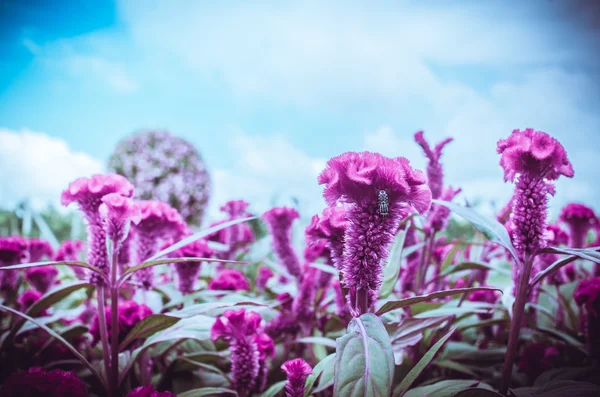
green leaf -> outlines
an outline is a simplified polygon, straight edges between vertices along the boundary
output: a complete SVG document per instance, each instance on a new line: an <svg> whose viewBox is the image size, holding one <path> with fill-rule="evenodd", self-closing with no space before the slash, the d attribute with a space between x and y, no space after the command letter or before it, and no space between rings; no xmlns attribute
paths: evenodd
<svg viewBox="0 0 600 397"><path fill-rule="evenodd" d="M389 337L380 319L372 313L366 313L352 320L348 327L347 334L337 339L337 346L335 362L334 389L334 396L339 397L362 396L385 397L390 396L394 373L394 360Z"/></svg>
<svg viewBox="0 0 600 397"><path fill-rule="evenodd" d="M446 271L451 266L453 261L456 254L460 248L460 244L454 244L454 245L450 251L446 256L440 268L442 273Z"/></svg>
<svg viewBox="0 0 600 397"><path fill-rule="evenodd" d="M248 301L241 301L237 302L209 302L191 305L187 306L182 309L177 311L173 311L168 314L171 316L181 318L187 318L199 315L208 313L213 310L232 307L241 306L265 307L269 306L268 305L260 303ZM243 297L243 299L248 299L248 297Z"/></svg>
<svg viewBox="0 0 600 397"><path fill-rule="evenodd" d="M433 199L432 202L436 204L444 206L468 221L477 229L483 233L489 240L497 243L508 249L517 265L520 266L520 261L511 241L510 237L504 225L503 225L494 218L484 216L469 208L456 205L447 201L437 200Z"/></svg>
<svg viewBox="0 0 600 397"><path fill-rule="evenodd" d="M307 378L305 385L305 391L304 396L307 397L309 396L312 390L314 384L317 379L326 367L331 367L335 358L335 352L326 357L322 360L314 367L313 371Z"/></svg>
<svg viewBox="0 0 600 397"><path fill-rule="evenodd" d="M502 395L492 390L481 388L468 388L454 395L454 397L503 397Z"/></svg>
<svg viewBox="0 0 600 397"><path fill-rule="evenodd" d="M338 277L340 272L335 268L333 266L315 262L309 265L312 267L318 269L326 273L328 273Z"/></svg>
<svg viewBox="0 0 600 397"><path fill-rule="evenodd" d="M15 270L31 268L35 267L48 266L70 266L83 267L106 277L102 271L95 267L84 262L78 261L64 261L60 262L56 261L49 261L45 262L35 262L1 267L0 272L3 270Z"/></svg>
<svg viewBox="0 0 600 397"><path fill-rule="evenodd" d="M546 253L550 253L565 254L576 256L579 258L600 264L600 252L597 252L598 248L568 248L550 247L543 250L542 252Z"/></svg>
<svg viewBox="0 0 600 397"><path fill-rule="evenodd" d="M559 381L552 381L539 388L529 395L533 397L596 397L600 395L600 386L587 382L582 382L567 380L561 380ZM514 391L518 392L519 388Z"/></svg>
<svg viewBox="0 0 600 397"><path fill-rule="evenodd" d="M590 382L600 386L600 369L591 367L571 367L569 368L560 368L552 369L541 374L534 382L534 386L542 386L552 381L566 380Z"/></svg>
<svg viewBox="0 0 600 397"><path fill-rule="evenodd" d="M93 287L92 284L84 282L77 282L70 284L62 284L55 288L49 291L33 304L28 309L26 312L29 316L34 317L38 316L41 312L60 301L79 289Z"/></svg>
<svg viewBox="0 0 600 397"><path fill-rule="evenodd" d="M456 393L467 388L475 386L479 384L479 382L474 380L444 380L430 385L418 387L410 390L405 393L404 397L421 397L425 396L430 397L452 397Z"/></svg>
<svg viewBox="0 0 600 397"><path fill-rule="evenodd" d="M405 317L399 324L386 324L386 327L390 335L396 366L401 364L407 348L415 345L422 340L424 331L440 325L451 318L450 316L444 316L440 317L434 317L422 319Z"/></svg>
<svg viewBox="0 0 600 397"><path fill-rule="evenodd" d="M145 318L134 326L121 343L119 347L119 351L123 350L132 342L138 339L146 338L177 323L181 319L169 315L161 314L154 314Z"/></svg>
<svg viewBox="0 0 600 397"><path fill-rule="evenodd" d="M213 387L206 387L204 388L200 388L187 391L183 393L179 393L177 397L195 397L212 396L224 394L229 394L237 396L237 392L233 390L225 388Z"/></svg>
<svg viewBox="0 0 600 397"><path fill-rule="evenodd" d="M283 390L285 386L286 381L281 381L276 383L271 386L264 392L259 396L261 397L274 397L280 394Z"/></svg>
<svg viewBox="0 0 600 397"><path fill-rule="evenodd" d="M318 344L329 347L336 348L336 342L333 340L329 338L323 337L303 337L305 338L300 338L295 341L299 343L314 344Z"/></svg>
<svg viewBox="0 0 600 397"><path fill-rule="evenodd" d="M488 287L475 287L469 288L454 289L434 292L429 294L393 301L386 302L376 313L379 316L391 311L395 310L421 302L428 301L433 299L469 293L481 290L496 290L502 292L500 289Z"/></svg>
<svg viewBox="0 0 600 397"><path fill-rule="evenodd" d="M545 269L537 273L532 279L529 284L530 290L536 284L546 277L555 272L564 266L578 259L578 256L573 255L566 258L560 259L553 263Z"/></svg>
<svg viewBox="0 0 600 397"><path fill-rule="evenodd" d="M437 353L442 347L444 344L450 337L456 329L456 327L452 329L436 343L430 349L419 361L410 371L402 381L398 387L394 391L394 397L398 397L403 396L413 383L427 366L434 358Z"/></svg>
<svg viewBox="0 0 600 397"><path fill-rule="evenodd" d="M557 329L553 329L544 327L537 327L536 330L556 338L561 339L582 352L587 355L588 353L583 343L582 343L573 337L564 332Z"/></svg>
<svg viewBox="0 0 600 397"><path fill-rule="evenodd" d="M412 223L408 222L405 229L400 231L396 236L392 246L388 261L383 270L383 281L379 291L380 299L386 299L393 291L393 289L397 282L400 272L402 253L404 246L406 234L411 224Z"/></svg>
<svg viewBox="0 0 600 397"><path fill-rule="evenodd" d="M440 274L439 278L445 277L451 274L466 270L478 269L498 271L502 273L511 274L505 270L491 265L491 264L479 262L465 262L452 266L451 266L444 271Z"/></svg>
<svg viewBox="0 0 600 397"><path fill-rule="evenodd" d="M478 378L478 374L472 370L467 366L450 360L449 360L437 360L432 363L438 367L455 371L463 373L468 375L474 378Z"/></svg>

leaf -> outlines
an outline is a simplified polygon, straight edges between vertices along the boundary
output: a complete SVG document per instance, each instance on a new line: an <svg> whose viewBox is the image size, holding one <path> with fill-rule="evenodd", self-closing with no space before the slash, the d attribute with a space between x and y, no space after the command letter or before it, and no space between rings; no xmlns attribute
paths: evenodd
<svg viewBox="0 0 600 397"><path fill-rule="evenodd" d="M569 368L558 368L552 369L541 374L534 382L534 386L542 386L552 381L566 380L590 382L600 386L600 368L587 367L583 368L579 367L571 367Z"/></svg>
<svg viewBox="0 0 600 397"><path fill-rule="evenodd" d="M504 318L499 318L501 319L494 319L484 320L469 324L464 325L459 327L459 331L462 332L468 329L495 325L504 324L508 322L508 320Z"/></svg>
<svg viewBox="0 0 600 397"><path fill-rule="evenodd" d="M138 339L146 338L152 335L177 323L181 319L169 315L161 314L154 314L145 318L134 326L120 344L119 351L123 350L132 342Z"/></svg>
<svg viewBox="0 0 600 397"><path fill-rule="evenodd" d="M564 266L576 260L577 260L578 256L573 255L566 258L560 259L553 263L545 269L537 273L530 282L529 285L530 289L536 284L546 277L555 272Z"/></svg>
<svg viewBox="0 0 600 397"><path fill-rule="evenodd" d="M492 390L480 388L468 388L454 395L454 397L503 397L502 395Z"/></svg>
<svg viewBox="0 0 600 397"><path fill-rule="evenodd" d="M393 289L397 282L400 272L402 253L404 246L406 234L411 224L412 223L408 222L406 228L398 233L392 246L388 261L383 270L383 281L379 291L380 299L386 299L393 291Z"/></svg>
<svg viewBox="0 0 600 397"><path fill-rule="evenodd" d="M340 272L335 268L333 266L315 262L310 264L311 267L318 269L326 273L328 273L333 275L337 277L338 276Z"/></svg>
<svg viewBox="0 0 600 397"><path fill-rule="evenodd" d="M567 396L572 397L596 397L600 395L600 386L587 382L580 382L568 380L562 380L558 381L552 381L546 384L531 394L532 397L563 397Z"/></svg>
<svg viewBox="0 0 600 397"><path fill-rule="evenodd" d="M285 381L281 381L276 383L271 386L264 392L259 396L261 397L274 397L280 394L284 388L286 383Z"/></svg>
<svg viewBox="0 0 600 397"><path fill-rule="evenodd" d="M463 373L468 375L474 378L478 378L478 374L476 373L468 367L462 364L449 360L438 360L433 362L433 364L439 367Z"/></svg>
<svg viewBox="0 0 600 397"><path fill-rule="evenodd" d="M45 325L38 322L26 314L0 304L0 310L7 311L35 324L42 329L61 343L78 358L81 363L89 369L92 373L103 385L106 389L106 380L100 375L92 364L74 347L59 334L55 331Z"/></svg>
<svg viewBox="0 0 600 397"><path fill-rule="evenodd" d="M300 338L295 341L301 343L314 344L318 344L329 347L336 348L336 342L333 340L329 338L321 337L303 337L305 338Z"/></svg>
<svg viewBox="0 0 600 397"><path fill-rule="evenodd" d="M394 330L391 326L396 326L396 324L387 324L386 327L389 332L396 365L400 365L404 357L407 348L415 345L422 340L424 331L439 325L452 318L448 316L444 316L440 317L434 317L422 319L414 318L404 318Z"/></svg>
<svg viewBox="0 0 600 397"><path fill-rule="evenodd" d="M353 318L348 327L347 334L337 339L337 345L334 370L334 396L339 397L360 396L389 397L391 390L394 373L394 360L389 337L380 319L372 313L366 313L357 318Z"/></svg>
<svg viewBox="0 0 600 397"><path fill-rule="evenodd" d="M269 305L248 301L241 301L237 302L209 302L191 305L177 311L173 311L168 314L171 316L181 318L187 318L196 316L201 314L205 314L213 310L232 307L241 306L266 307ZM249 297L243 297L243 299L247 299Z"/></svg>
<svg viewBox="0 0 600 397"><path fill-rule="evenodd" d="M546 334L563 340L572 346L576 348L582 352L587 355L588 354L587 350L583 344L579 341L573 337L557 329L553 329L539 326L536 330Z"/></svg>
<svg viewBox="0 0 600 397"><path fill-rule="evenodd" d="M405 377L400 384L394 391L394 397L398 397L403 396L413 383L427 366L434 358L437 353L442 347L444 344L450 337L456 329L456 327L452 329L444 336L430 348L430 349L419 361L410 371Z"/></svg>
<svg viewBox="0 0 600 397"><path fill-rule="evenodd" d="M550 247L543 250L544 253L549 253L566 254L575 256L579 258L600 264L600 252L598 252L598 248L568 248Z"/></svg>
<svg viewBox="0 0 600 397"><path fill-rule="evenodd" d="M83 267L101 275L106 278L106 275L99 269L95 267L84 262L78 261L64 261L60 262L56 261L49 261L45 262L35 262L15 265L0 267L0 272L3 270L15 270L31 268L35 267L48 266L70 266Z"/></svg>
<svg viewBox="0 0 600 397"><path fill-rule="evenodd" d="M505 270L494 266L487 263L477 262L464 262L453 266L452 266L447 269L437 277L440 278L462 271L467 270L478 269L498 271L502 273L511 274Z"/></svg>
<svg viewBox="0 0 600 397"><path fill-rule="evenodd" d="M49 291L38 300L30 306L26 312L29 316L34 317L38 316L42 311L46 309L70 295L72 293L80 289L85 288L93 287L92 284L84 282L76 282L71 284L61 284L56 288Z"/></svg>
<svg viewBox="0 0 600 397"><path fill-rule="evenodd" d="M459 206L449 202L435 199L431 201L436 204L444 206L468 221L477 229L483 233L489 240L497 243L508 249L517 265L520 266L520 261L511 241L510 237L505 227L495 219L488 217L482 215L470 208Z"/></svg>
<svg viewBox="0 0 600 397"><path fill-rule="evenodd" d="M224 393L233 395L237 396L237 392L233 390L224 388L214 387L207 387L203 388L200 388L187 391L183 393L179 393L177 397L196 397L209 396L220 395Z"/></svg>
<svg viewBox="0 0 600 397"><path fill-rule="evenodd" d="M331 367L335 358L335 352L326 357L317 364L314 368L312 372L307 378L305 385L305 391L304 396L307 397L309 396L312 390L313 386L319 375L323 372L324 368Z"/></svg>
<svg viewBox="0 0 600 397"><path fill-rule="evenodd" d="M429 294L393 301L386 302L376 313L379 316L391 311L395 310L421 302L433 299L463 294L483 290L496 290L502 292L500 289L489 287L474 287L472 288L468 288L454 289L434 292Z"/></svg>
<svg viewBox="0 0 600 397"><path fill-rule="evenodd" d="M405 393L404 397L421 397L425 396L430 397L452 397L455 393L470 387L476 386L480 382L473 380L444 380L430 385L418 387L410 390Z"/></svg>
<svg viewBox="0 0 600 397"><path fill-rule="evenodd" d="M454 244L454 245L450 251L446 256L441 266L441 271L443 272L450 267L453 261L456 254L460 248L460 244Z"/></svg>

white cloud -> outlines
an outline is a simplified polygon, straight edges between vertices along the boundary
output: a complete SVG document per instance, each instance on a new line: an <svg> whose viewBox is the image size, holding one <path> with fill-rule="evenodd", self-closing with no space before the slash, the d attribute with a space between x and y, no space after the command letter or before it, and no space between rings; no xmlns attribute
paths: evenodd
<svg viewBox="0 0 600 397"><path fill-rule="evenodd" d="M14 131L0 127L0 193L0 206L12 206L21 200L28 198L34 207L39 208L49 203L60 206L60 196L62 191L76 178L102 172L104 167L100 162L87 154L73 151L66 142L60 139L51 137L46 134L27 130Z"/></svg>
<svg viewBox="0 0 600 397"><path fill-rule="evenodd" d="M98 81L106 85L116 92L122 94L127 94L132 93L138 90L138 82L131 76L127 73L123 66L118 63L96 56L71 55L64 60L66 65L75 76L84 77L84 79L90 83Z"/></svg>

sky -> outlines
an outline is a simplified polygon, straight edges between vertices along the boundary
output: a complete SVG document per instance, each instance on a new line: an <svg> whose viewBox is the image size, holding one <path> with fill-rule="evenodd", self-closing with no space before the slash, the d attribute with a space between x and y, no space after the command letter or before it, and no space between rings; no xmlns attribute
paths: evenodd
<svg viewBox="0 0 600 397"><path fill-rule="evenodd" d="M308 217L325 206L317 177L328 159L346 151L374 150L388 156L406 156L415 167L424 169L426 161L412 136L420 129L432 143L451 136L443 158L446 183L463 189L459 203L480 201L488 211L502 206L512 193L512 185L504 183L495 144L514 129L531 127L549 133L563 144L575 169L575 178L560 180L550 206L554 214L567 202L578 201L600 210L600 168L597 163L600 147L600 7L593 0L487 1L460 1L300 2L221 2L142 0L138 1L86 0L37 1L1 0L0 9L0 206L10 206L28 196L37 207L58 202L61 191L75 178L104 171L108 157L120 139L142 129L165 129L195 144L212 174L213 196L210 205L210 216L217 216L218 206L226 200L244 198L259 212L273 205L288 205L294 197Z"/></svg>

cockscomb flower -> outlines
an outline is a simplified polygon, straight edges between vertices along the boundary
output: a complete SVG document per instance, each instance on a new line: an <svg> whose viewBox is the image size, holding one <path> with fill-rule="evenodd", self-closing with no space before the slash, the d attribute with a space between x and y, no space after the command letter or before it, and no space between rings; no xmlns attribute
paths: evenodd
<svg viewBox="0 0 600 397"><path fill-rule="evenodd" d="M83 214L87 224L88 247L87 258L87 262L107 274L109 273L108 257L106 247L106 233L103 226L103 220L99 213L99 209L102 202L102 197L111 193L115 193L127 197L131 197L134 191L133 187L124 177L114 174L107 174L103 175L94 175L89 178L80 178L71 183L61 196L61 203L66 206L72 203L76 203ZM91 282L98 284L103 283L102 279L94 272L91 276Z"/></svg>
<svg viewBox="0 0 600 397"><path fill-rule="evenodd" d="M256 282L256 287L259 289L264 289L266 286L268 282L274 275L273 271L268 267L266 266L260 266L257 271Z"/></svg>
<svg viewBox="0 0 600 397"><path fill-rule="evenodd" d="M300 358L287 361L280 368L285 372L287 379L285 385L285 393L286 397L304 397L306 379L313 371L311 367L307 362Z"/></svg>
<svg viewBox="0 0 600 397"><path fill-rule="evenodd" d="M196 261L192 262L175 262L174 266L178 276L178 290L184 294L193 293L195 281L197 280L201 267L201 261ZM188 258L209 258L214 255L213 250L209 248L207 241L203 239L199 239L179 249L177 257Z"/></svg>
<svg viewBox="0 0 600 397"><path fill-rule="evenodd" d="M42 266L30 268L25 271L25 277L30 284L38 291L42 293L47 292L54 283L58 275L58 269L54 266L49 265L47 266Z"/></svg>
<svg viewBox="0 0 600 397"><path fill-rule="evenodd" d="M273 240L273 250L281 262L286 268L291 275L297 278L301 278L301 269L298 257L292 245L292 224L294 220L299 218L299 214L294 208L278 207L270 210L264 213L263 217L272 236Z"/></svg>
<svg viewBox="0 0 600 397"><path fill-rule="evenodd" d="M269 367L268 365L267 358L271 358L275 357L275 345L271 337L265 333L260 333L255 336L255 339L258 347L259 357L259 368L257 377L252 391L256 393L262 392L266 387Z"/></svg>
<svg viewBox="0 0 600 397"><path fill-rule="evenodd" d="M574 173L564 148L557 140L542 132L527 129L523 131L514 130L508 139L498 141L497 149L501 156L500 165L504 168L504 181L516 181L513 207L511 217L511 235L515 248L521 257L535 254L546 245L545 237L548 199L549 194L554 195L554 187L551 181L558 179L561 175L572 177Z"/></svg>
<svg viewBox="0 0 600 397"><path fill-rule="evenodd" d="M284 293L277 295L276 299L280 304L280 313L266 325L265 332L274 339L279 338L290 339L295 338L299 331L300 327L294 316L293 309L293 297L288 293Z"/></svg>
<svg viewBox="0 0 600 397"><path fill-rule="evenodd" d="M141 263L159 251L160 244L170 239L178 240L188 233L189 229L183 219L177 211L167 204L159 201L146 200L137 203L141 211L141 218L138 224L134 226L137 242L137 246L136 260ZM152 266L136 271L135 276L142 285L143 288L147 290L151 288L154 282L153 277L154 272Z"/></svg>
<svg viewBox="0 0 600 397"><path fill-rule="evenodd" d="M33 290L25 290L19 297L17 301L19 305L19 311L25 312L36 302L43 296L40 292ZM44 316L48 315L46 309L39 315Z"/></svg>
<svg viewBox="0 0 600 397"><path fill-rule="evenodd" d="M402 157L391 159L376 153L364 152L360 153L348 152L329 160L325 169L318 178L319 184L325 184L324 197L329 206L334 206L339 199L348 205L346 216L348 221L345 232L342 270L345 285L350 289L350 296L357 296L357 302L349 302L357 315L367 311L379 289L381 282L381 265L388 255L390 246L401 222L406 216L410 205L420 213L428 211L431 205L431 193L423 173L410 167L409 161Z"/></svg>
<svg viewBox="0 0 600 397"><path fill-rule="evenodd" d="M221 339L229 342L231 354L231 372L232 382L235 389L239 394L244 396L249 394L256 386L258 379L261 354L259 350L259 345L257 337L260 333L259 328L262 318L258 313L252 312L247 312L244 308L237 311L227 310L215 322L211 330L211 339L214 341Z"/></svg>
<svg viewBox="0 0 600 397"><path fill-rule="evenodd" d="M310 244L311 239L307 239L308 246L305 248L304 257L306 261L303 272L306 273L308 269L314 269L309 266L319 259L322 259L326 265L332 266L331 252L329 243L323 239L319 239L311 243ZM315 280L317 281L316 288L320 289L326 287L329 283L332 277L331 273L320 270L317 270Z"/></svg>
<svg viewBox="0 0 600 397"><path fill-rule="evenodd" d="M119 302L118 309L118 339L121 343L135 325L145 318L153 314L152 310L147 306L143 304L139 304L134 301L125 301ZM100 339L100 330L98 314L95 314L92 320L89 332L92 336L94 346ZM110 336L112 327L111 310L109 306L107 306L105 312L105 316L108 333Z"/></svg>
<svg viewBox="0 0 600 397"><path fill-rule="evenodd" d="M427 172L428 184L431 190L432 196L435 200L441 196L443 187L443 171L442 164L439 162L442 155L442 149L454 139L452 138L446 138L440 142L432 149L429 144L425 139L421 130L415 134L414 139L422 148L429 161L426 171Z"/></svg>
<svg viewBox="0 0 600 397"><path fill-rule="evenodd" d="M223 269L218 273L216 277L211 280L208 287L211 290L228 290L232 291L245 290L250 290L250 284L245 275L241 271L233 269Z"/></svg>
<svg viewBox="0 0 600 397"><path fill-rule="evenodd" d="M570 203L563 208L560 215L560 220L568 226L569 230L569 245L574 248L581 248L585 247L588 233L598 222L598 218L592 209L584 205L576 203Z"/></svg>
<svg viewBox="0 0 600 397"><path fill-rule="evenodd" d="M168 391L161 392L155 391L152 385L148 385L146 386L141 386L131 391L127 395L127 397L176 397L176 395Z"/></svg>
<svg viewBox="0 0 600 397"><path fill-rule="evenodd" d="M1 390L1 396L4 397L42 396L47 397L88 397L88 390L85 384L74 373L56 369L58 370L47 371L41 368L35 367L25 372L17 372L8 377L4 383Z"/></svg>
<svg viewBox="0 0 600 397"><path fill-rule="evenodd" d="M315 214L305 232L307 242L322 239L327 241L333 263L336 268L340 269L342 265L342 260L344 239L345 229L347 224L346 215L346 209L342 206L335 206L325 208L320 216Z"/></svg>
<svg viewBox="0 0 600 397"><path fill-rule="evenodd" d="M450 209L444 206L440 205L434 205L431 210L427 216L427 220L425 224L424 229L427 233L433 233L438 232L442 230L447 226L450 215ZM454 199L454 197L460 193L462 189L455 189L450 186L443 190L440 200L450 202Z"/></svg>
<svg viewBox="0 0 600 397"><path fill-rule="evenodd" d="M129 198L116 193L112 193L102 197L102 203L99 209L101 215L105 222L104 226L108 237L112 242L118 246L125 240L128 234L131 222L138 224L141 219L141 211L137 204Z"/></svg>
<svg viewBox="0 0 600 397"><path fill-rule="evenodd" d="M309 332L314 322L315 313L314 310L317 287L317 273L319 270L313 267L308 266L304 271L304 276L300 285L300 287L293 303L292 310L296 319L301 325L307 334Z"/></svg>
<svg viewBox="0 0 600 397"><path fill-rule="evenodd" d="M27 240L19 236L14 236L10 237L0 237L0 268L8 266L16 265L25 261L28 259L28 244ZM0 270L0 292L5 292L15 290L19 281L19 275L18 270Z"/></svg>
<svg viewBox="0 0 600 397"><path fill-rule="evenodd" d="M80 255L83 250L84 246L82 241L76 240L64 240L60 245L54 256L53 260L61 262L64 261L81 261ZM88 277L87 272L84 268L77 266L71 266L71 268L75 274L78 279L85 279Z"/></svg>
<svg viewBox="0 0 600 397"><path fill-rule="evenodd" d="M509 220L510 219L510 215L512 212L513 205L514 201L514 197L511 197L504 207L501 209L497 215L497 221L505 225Z"/></svg>
<svg viewBox="0 0 600 397"><path fill-rule="evenodd" d="M252 215L246 211L249 205L249 203L243 200L232 200L227 202L222 206L220 208L221 211L229 215L231 219L235 219L250 216Z"/></svg>
<svg viewBox="0 0 600 397"><path fill-rule="evenodd" d="M28 243L29 261L32 263L41 261L44 258L52 258L53 254L53 250L50 244L45 240L38 238L28 238Z"/></svg>
<svg viewBox="0 0 600 397"><path fill-rule="evenodd" d="M577 304L582 308L581 323L586 339L586 344L591 357L598 359L600 358L600 276L592 279L580 282L575 291L574 298Z"/></svg>
<svg viewBox="0 0 600 397"><path fill-rule="evenodd" d="M559 225L553 224L548 224L546 230L545 237L548 245L555 247L567 244L569 239L568 233L561 229ZM559 255L551 253L544 253L536 256L534 264L535 273L545 269L560 259ZM551 273L546 279L550 284L557 285L561 285L566 282L565 272L567 265L558 271Z"/></svg>
<svg viewBox="0 0 600 397"><path fill-rule="evenodd" d="M473 292L469 296L469 301L473 302L477 302L495 304L498 300L499 297L496 290L482 290ZM493 314L483 313L478 314L480 319L488 319L492 318Z"/></svg>
<svg viewBox="0 0 600 397"><path fill-rule="evenodd" d="M546 371L559 366L560 362L560 352L557 347L543 343L533 343L525 348L517 364L519 372L523 372L531 379L535 379L542 373Z"/></svg>

